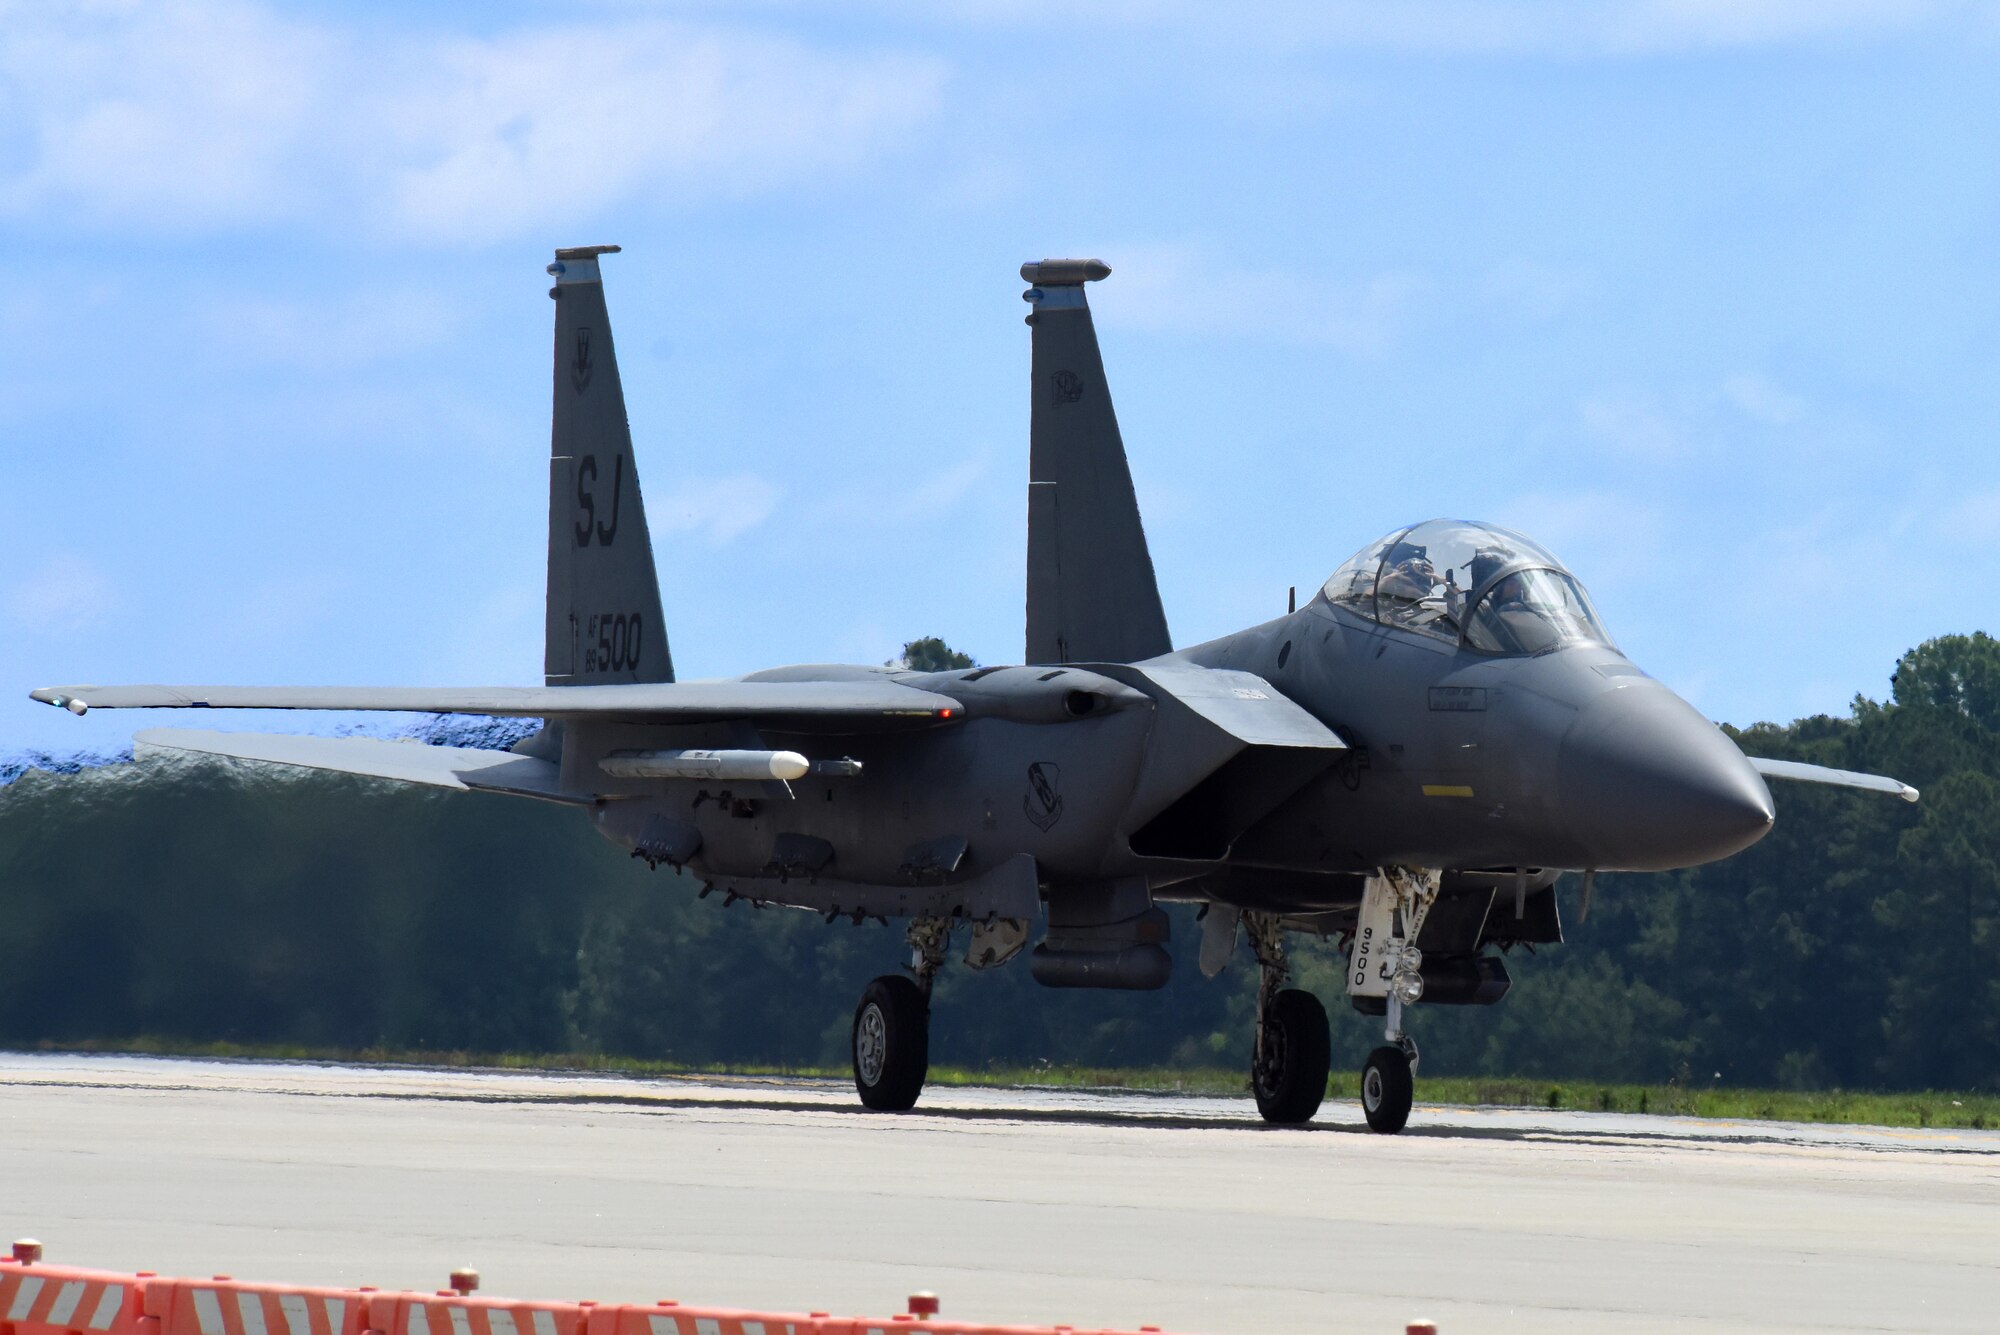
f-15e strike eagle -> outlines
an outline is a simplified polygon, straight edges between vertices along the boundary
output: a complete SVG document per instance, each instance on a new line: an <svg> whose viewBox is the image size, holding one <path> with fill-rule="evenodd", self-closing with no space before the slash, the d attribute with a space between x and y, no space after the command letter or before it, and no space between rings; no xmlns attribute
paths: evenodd
<svg viewBox="0 0 2000 1335"><path fill-rule="evenodd" d="M1671 870L1729 856L1760 839L1775 819L1766 776L1918 795L1894 780L1743 756L1728 736L1615 649L1582 586L1549 551L1494 525L1441 519L1400 529L1358 551L1303 608L1219 639L1175 651L1170 640L1084 289L1111 271L1095 259L1024 264L1032 348L1025 662L941 673L868 666L793 666L726 681L676 682L599 268L611 245L557 250L545 681L542 688L53 687L33 697L65 708L241 708L419 711L541 718L543 727L507 753L382 741L164 730L138 733L140 751L196 752L573 804L611 841L735 896L855 919L907 919L910 968L869 983L852 1022L853 1075L863 1104L887 1111L913 1107L928 1073L929 991L957 935L974 970L1007 964L1041 925L1031 971L1049 987L1160 988L1172 969L1164 901L1203 904L1200 967L1213 976L1246 941L1262 974L1250 1072L1261 1115L1280 1124L1311 1119L1327 1088L1330 1041L1325 1009L1310 992L1288 988L1287 933L1311 932L1344 942L1351 1004L1385 1017L1385 1042L1365 1059L1360 1094L1370 1127L1392 1133L1406 1124L1418 1051L1404 1029L1411 1003L1493 1004L1510 986L1501 951L1562 940L1555 885L1563 871L1581 872L1585 905L1596 872Z"/></svg>

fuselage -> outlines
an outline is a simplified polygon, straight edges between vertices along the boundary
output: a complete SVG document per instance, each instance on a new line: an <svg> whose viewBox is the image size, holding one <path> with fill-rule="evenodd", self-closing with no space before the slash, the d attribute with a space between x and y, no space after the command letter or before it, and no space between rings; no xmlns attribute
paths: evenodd
<svg viewBox="0 0 2000 1335"><path fill-rule="evenodd" d="M859 774L782 784L639 780L595 809L600 830L633 848L670 826L699 835L689 866L722 886L804 875L868 884L907 883L925 848L962 840L964 851L944 876L966 877L1025 853L1052 882L1142 876L1166 892L1227 866L1296 877L1301 907L1324 906L1324 878L1397 864L1450 869L1660 870L1723 858L1760 838L1773 819L1769 791L1732 742L1694 709L1608 646L1576 645L1530 656L1496 657L1364 618L1319 598L1288 616L1153 661L1255 673L1331 728L1348 744L1222 847L1160 840L1154 819L1182 819L1148 784L1165 765L1155 700L1106 673L1131 673L1114 665L1013 666L940 673L826 665L780 669L754 678L823 681L885 676L965 701L964 716L924 726L843 736L761 729L755 743L859 762ZM651 727L605 724L566 747L570 764L631 747L743 746L741 726ZM806 858L774 856L781 844Z"/></svg>
<svg viewBox="0 0 2000 1335"><path fill-rule="evenodd" d="M1354 749L1238 842L1231 857L1245 865L1334 871L1405 865L1458 869L1529 868L1663 870L1725 858L1761 838L1774 820L1770 795L1762 779L1729 738L1685 701L1607 645L1576 645L1530 656L1497 657L1375 622L1319 599L1293 614L1181 653L1202 666L1254 670L1342 734Z"/></svg>

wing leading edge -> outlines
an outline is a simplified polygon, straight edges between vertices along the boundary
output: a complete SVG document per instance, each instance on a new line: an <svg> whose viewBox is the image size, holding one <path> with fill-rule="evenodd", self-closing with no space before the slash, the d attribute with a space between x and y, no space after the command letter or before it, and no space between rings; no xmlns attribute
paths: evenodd
<svg viewBox="0 0 2000 1335"><path fill-rule="evenodd" d="M951 697L887 681L776 682L740 681L544 687L441 688L427 687L251 687L184 685L78 686L43 688L31 692L31 698L81 714L95 708L200 708L419 712L543 718L589 717L668 721L700 721L779 718L878 725L921 724L958 718L963 706Z"/></svg>
<svg viewBox="0 0 2000 1335"><path fill-rule="evenodd" d="M1862 789L1894 794L1911 803L1919 801L1919 790L1890 777L1836 769L1799 762L1753 757L1749 757L1751 765L1764 777Z"/></svg>

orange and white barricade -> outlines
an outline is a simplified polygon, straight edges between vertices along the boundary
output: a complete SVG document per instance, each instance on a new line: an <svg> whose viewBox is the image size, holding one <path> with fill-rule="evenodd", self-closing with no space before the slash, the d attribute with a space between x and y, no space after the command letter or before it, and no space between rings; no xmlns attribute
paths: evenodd
<svg viewBox="0 0 2000 1335"><path fill-rule="evenodd" d="M854 1323L822 1313L800 1314L778 1314L732 1309L686 1306L671 1302L661 1302L649 1307L628 1305L598 1307L592 1312L587 1335L849 1335Z"/></svg>
<svg viewBox="0 0 2000 1335"><path fill-rule="evenodd" d="M369 1330L384 1335L585 1335L585 1321L594 1304L516 1301L502 1298L482 1298L442 1291L430 1296L411 1293L368 1294Z"/></svg>
<svg viewBox="0 0 2000 1335"><path fill-rule="evenodd" d="M1055 1330L1067 1335L1115 1335L1119 1332L1043 1326L1003 1326L945 1319L937 1314L936 1299L930 1295L918 1295L930 1299L929 1310L920 1315L904 1314L889 1319L836 1317L828 1313L782 1314L661 1302L652 1306L600 1306L591 1312L586 1335L1051 1335ZM1147 1335L1155 1335L1158 1327L1139 1327Z"/></svg>
<svg viewBox="0 0 2000 1335"><path fill-rule="evenodd" d="M468 1269L452 1274L453 1289L432 1294L248 1283L222 1275L209 1280L162 1278L147 1272L129 1275L41 1264L41 1245L28 1239L15 1244L13 1260L0 1258L0 1335L1122 1335L1117 1331L1058 1326L1008 1326L945 1319L934 1294L911 1294L907 1312L889 1319L837 1317L825 1312L787 1314L662 1302L649 1306L579 1302L530 1302L475 1295L479 1276ZM1157 1335L1158 1327L1140 1326L1136 1335Z"/></svg>
<svg viewBox="0 0 2000 1335"><path fill-rule="evenodd" d="M360 1295L351 1290L260 1284L219 1277L210 1280L178 1279L168 1282L168 1293L147 1303L163 1320L161 1335L361 1335L366 1312Z"/></svg>
<svg viewBox="0 0 2000 1335"><path fill-rule="evenodd" d="M0 1333L7 1335L64 1335L65 1331L86 1335L137 1335L143 1288L151 1278L15 1260L0 1259Z"/></svg>

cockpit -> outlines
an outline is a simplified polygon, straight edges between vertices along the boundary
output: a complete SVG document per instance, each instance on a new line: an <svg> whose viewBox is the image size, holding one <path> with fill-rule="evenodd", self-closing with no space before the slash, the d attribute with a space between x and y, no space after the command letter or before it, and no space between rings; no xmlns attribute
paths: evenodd
<svg viewBox="0 0 2000 1335"><path fill-rule="evenodd" d="M1399 531L1362 550L1337 570L1324 586L1323 596L1331 603L1384 624L1400 627L1494 655L1533 655L1572 645L1612 646L1584 590L1553 555L1522 535L1497 526L1461 520L1434 520Z"/></svg>

